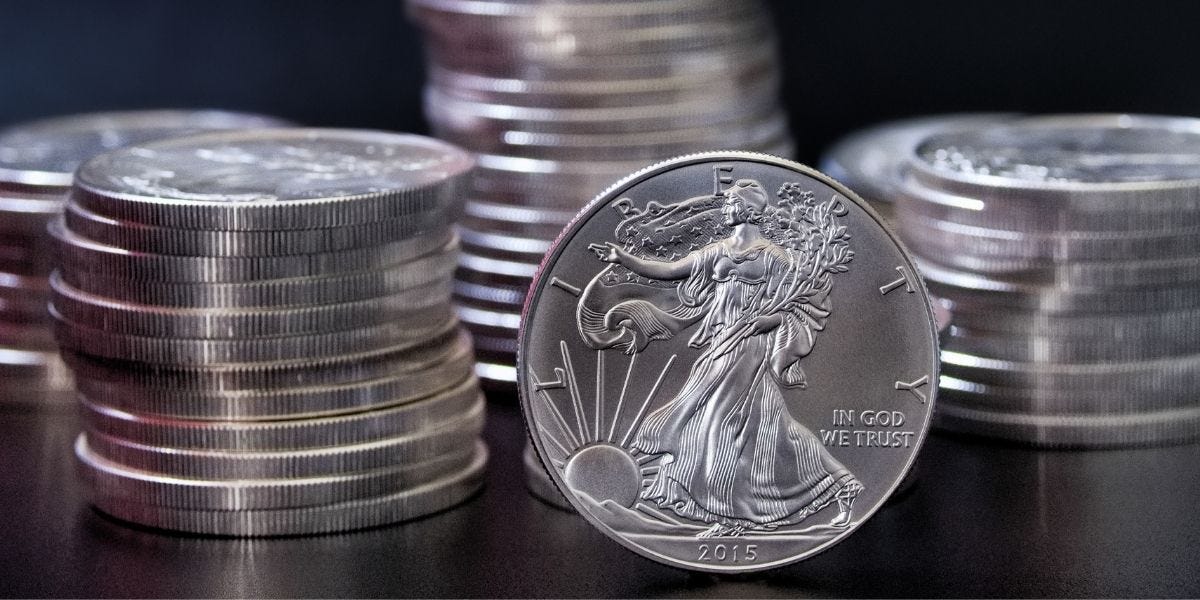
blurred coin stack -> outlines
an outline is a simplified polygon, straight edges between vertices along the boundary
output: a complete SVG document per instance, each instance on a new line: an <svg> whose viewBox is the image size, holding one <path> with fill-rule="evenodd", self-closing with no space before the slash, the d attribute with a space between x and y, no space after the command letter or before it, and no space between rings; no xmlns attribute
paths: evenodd
<svg viewBox="0 0 1200 600"><path fill-rule="evenodd" d="M361 131L278 129L209 134L147 143L98 156L81 166L63 218L50 227L58 242L59 268L51 278L56 335L76 378L84 430L75 447L93 504L113 516L148 526L201 533L246 536L311 533L359 528L420 516L458 503L479 488L487 454L478 437L485 416L468 335L460 329L449 300L458 242L452 228L472 158L447 143L416 136Z"/></svg>
<svg viewBox="0 0 1200 600"><path fill-rule="evenodd" d="M270 126L282 123L266 117L218 111L187 111L161 110L89 114L48 119L19 124L0 131L0 391L0 403L43 405L73 401L71 378L55 350L50 317L45 308L51 299L47 279L52 267L52 242L46 232L48 223L62 211L62 202L68 192L75 169L83 161L102 152L133 143L204 130Z"/></svg>
<svg viewBox="0 0 1200 600"><path fill-rule="evenodd" d="M913 155L896 216L904 239L917 256L931 293L948 303L953 321L944 342L938 420L943 429L1007 439L1041 446L1096 447L1162 443L1193 438L1200 432L1200 319L1200 120L1164 117L1083 115L1016 119L992 128L933 135L920 144Z"/></svg>
<svg viewBox="0 0 1200 600"><path fill-rule="evenodd" d="M672 0L503 1L499 0L408 0L409 15L424 30L430 79L424 107L436 135L478 153L478 166L460 224L463 248L454 289L460 317L473 333L480 362L477 373L500 388L514 393L516 337L522 303L535 270L552 241L581 207L611 183L654 162L684 153L717 149L761 151L786 156L791 154L790 134L778 96L779 79L773 30L766 10L758 1Z"/></svg>

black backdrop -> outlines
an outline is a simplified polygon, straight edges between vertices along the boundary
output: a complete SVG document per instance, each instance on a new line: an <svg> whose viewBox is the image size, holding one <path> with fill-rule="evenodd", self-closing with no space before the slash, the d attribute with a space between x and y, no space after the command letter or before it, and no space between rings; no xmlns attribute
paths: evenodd
<svg viewBox="0 0 1200 600"><path fill-rule="evenodd" d="M1126 111L1185 115L1200 114L1200 81L1195 64L1200 55L1200 2L957 1L774 0L769 3L779 29L786 75L784 92L798 144L798 158L809 163L837 136L871 122L924 113L983 110L1035 112ZM423 74L419 35L405 19L402 0L219 0L200 2L149 0L0 0L0 125L40 116L102 109L210 106L270 113L312 125L366 127L423 132L426 126L420 114L420 90Z"/></svg>

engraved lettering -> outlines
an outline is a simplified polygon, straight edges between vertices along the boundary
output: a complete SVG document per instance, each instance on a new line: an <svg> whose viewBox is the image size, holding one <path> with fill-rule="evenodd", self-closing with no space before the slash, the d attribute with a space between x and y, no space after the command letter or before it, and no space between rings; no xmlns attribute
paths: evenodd
<svg viewBox="0 0 1200 600"><path fill-rule="evenodd" d="M855 411L851 410L847 410L835 409L833 416L833 425L838 426L854 426Z"/></svg>
<svg viewBox="0 0 1200 600"><path fill-rule="evenodd" d="M734 179L730 176L724 173L731 173L733 169L733 165L713 165L714 188L713 195L718 198L726 195L722 185L732 184Z"/></svg>
<svg viewBox="0 0 1200 600"><path fill-rule="evenodd" d="M885 295L903 285L907 293L915 293L915 289L908 269L904 266L897 266L896 269L901 274L901 278L884 285L879 288L881 295Z"/></svg>
<svg viewBox="0 0 1200 600"><path fill-rule="evenodd" d="M926 403L927 399L925 395L921 391L917 389L928 384L929 380L929 376L925 375L912 382L895 381L895 390L908 391L915 395L922 404Z"/></svg>
<svg viewBox="0 0 1200 600"><path fill-rule="evenodd" d="M739 544L722 544L699 544L698 549L698 560L707 562L714 561L735 563L744 561L753 563L757 558L757 544L750 544L743 546Z"/></svg>

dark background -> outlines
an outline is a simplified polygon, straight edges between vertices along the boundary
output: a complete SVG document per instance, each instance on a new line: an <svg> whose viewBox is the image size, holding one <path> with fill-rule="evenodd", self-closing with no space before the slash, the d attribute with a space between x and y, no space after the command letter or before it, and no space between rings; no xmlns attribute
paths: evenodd
<svg viewBox="0 0 1200 600"><path fill-rule="evenodd" d="M844 543L809 561L764 575L720 578L674 570L628 553L577 518L550 508L524 494L520 461L522 426L512 400L493 399L487 437L493 456L486 490L457 510L394 527L312 538L242 541L163 534L119 524L88 509L73 469L69 444L78 428L71 416L0 410L0 596L819 596L1197 596L1200 592L1200 520L1195 518L1195 499L1200 493L1200 445L1097 452L1037 451L967 439L934 435L919 457L915 484ZM847 1L773 0L786 74L784 91L801 161L812 162L835 137L875 121L944 111L1124 111L1187 115L1199 112L1200 3ZM423 72L418 34L405 20L402 0L310 1L0 0L0 125L37 117L93 110L171 107L215 107L273 114L307 124L425 131L419 104Z"/></svg>
<svg viewBox="0 0 1200 600"><path fill-rule="evenodd" d="M862 125L903 116L952 111L1087 112L1118 111L1189 115L1200 113L1200 83L1195 64L1200 55L1200 4L1191 2L1019 1L988 2L772 0L786 73L784 95L797 141L797 159L811 163L834 138ZM299 1L293 0L221 0L198 2L148 0L32 1L0 0L0 125L35 117L92 110L163 107L216 107L269 113L310 125L363 127L424 132L419 102L423 73L419 34L406 20L402 0Z"/></svg>

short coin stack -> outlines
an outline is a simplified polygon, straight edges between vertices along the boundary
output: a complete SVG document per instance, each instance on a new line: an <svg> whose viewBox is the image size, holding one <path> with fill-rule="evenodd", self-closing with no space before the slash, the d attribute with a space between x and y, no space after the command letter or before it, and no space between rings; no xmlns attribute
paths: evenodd
<svg viewBox="0 0 1200 600"><path fill-rule="evenodd" d="M522 303L533 275L550 243L584 204L616 180L647 165L680 154L721 148L791 154L790 134L778 97L779 77L771 22L758 1L682 0L592 0L572 2L481 0L408 0L409 14L425 33L430 79L425 98L426 113L436 135L478 153L478 169L465 208L461 230L463 249L455 289L460 316L473 333L480 359L479 375L514 393L516 340Z"/></svg>
<svg viewBox="0 0 1200 600"><path fill-rule="evenodd" d="M424 515L459 502L478 489L487 455L479 439L484 414L469 338L459 327L449 300L458 241L451 227L472 158L450 144L416 136L363 131L279 129L209 134L143 144L98 156L81 166L63 218L51 227L59 247L60 269L52 276L53 313L63 354L76 376L84 430L75 447L93 504L118 518L160 528L224 535L279 535L355 529Z"/></svg>
<svg viewBox="0 0 1200 600"><path fill-rule="evenodd" d="M0 131L0 389L0 402L39 405L71 402L71 379L55 350L50 317L45 309L51 297L47 278L51 270L52 242L46 232L48 223L60 212L75 169L83 161L99 153L133 143L204 130L272 126L281 122L262 116L216 111L187 111L161 110L87 114L22 123Z"/></svg>
<svg viewBox="0 0 1200 600"><path fill-rule="evenodd" d="M1187 118L1083 115L1018 119L988 129L933 135L916 149L896 214L902 236L918 256L931 293L948 302L953 321L944 342L938 418L941 428L1046 446L1095 447L1166 443L1200 435L1200 397L1194 392L1200 379L1200 291L1200 120Z"/></svg>

